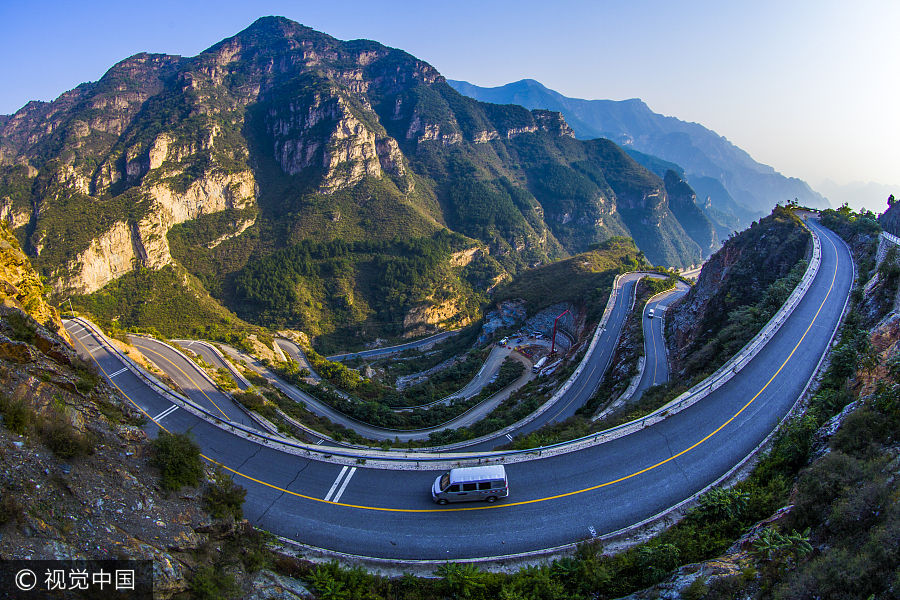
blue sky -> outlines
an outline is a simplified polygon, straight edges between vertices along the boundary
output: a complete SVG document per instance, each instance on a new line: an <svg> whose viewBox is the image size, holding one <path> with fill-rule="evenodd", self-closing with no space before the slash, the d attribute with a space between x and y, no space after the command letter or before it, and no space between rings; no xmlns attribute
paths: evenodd
<svg viewBox="0 0 900 600"><path fill-rule="evenodd" d="M0 0L0 114L13 113L30 100L49 100L85 81L95 81L118 60L142 51L193 56L265 15L282 15L341 39L369 38L405 50L435 66L444 76L491 87L528 77L568 96L591 99L641 98L656 112L703 124L787 176L802 178L815 188L827 178L843 185L855 181L900 184L900 52L896 41L900 23L900 3L895 1L765 0L749 3L696 0L665 2L652 0L612 1L458 1L449 3L279 0L196 2L186 0L61 2Z"/></svg>

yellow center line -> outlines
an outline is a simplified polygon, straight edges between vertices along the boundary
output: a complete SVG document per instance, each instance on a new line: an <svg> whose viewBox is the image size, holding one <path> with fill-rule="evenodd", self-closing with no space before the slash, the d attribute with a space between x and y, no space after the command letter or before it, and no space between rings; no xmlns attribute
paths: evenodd
<svg viewBox="0 0 900 600"><path fill-rule="evenodd" d="M221 410L218 406L188 374L181 369L173 362L165 356L146 346L135 343L134 345L139 348L153 353L160 357L182 373L212 404L225 418L227 420L231 420L225 412Z"/></svg>
<svg viewBox="0 0 900 600"><path fill-rule="evenodd" d="M517 502L462 508L410 509L366 506L329 501L291 491L240 472L201 454L205 460L221 466L228 471L243 478L261 485L292 496L320 503L365 510L385 512L412 513L427 513L500 509L549 501L601 489L633 478L658 468L690 452L714 436L731 423L750 406L768 387L781 372L792 358L817 320L833 289L838 271L839 258L834 243L828 240L835 249L836 262L830 286L812 320L802 336L783 363L766 383L739 411L720 426L697 442L679 453L650 466L623 477L583 489L547 497ZM135 402L116 386L136 407ZM148 417L147 413L138 407Z"/></svg>
<svg viewBox="0 0 900 600"><path fill-rule="evenodd" d="M170 432L158 422L154 420L151 416L124 392L110 377L94 355L90 352L80 339L76 338L73 337L84 349L93 360L101 371L107 378L110 383L142 413L151 421L168 433ZM82 326L90 335L94 336L93 332L89 330L82 325Z"/></svg>
<svg viewBox="0 0 900 600"><path fill-rule="evenodd" d="M833 290L838 270L838 262L836 262L833 276L828 290L812 320L802 336L783 363L762 388L734 415L716 429L697 442L679 453L636 472L617 479L583 489L548 497L516 502L464 508L408 509L369 506L327 501L288 490L254 478L223 465L226 470L252 481L284 493L297 497L317 502L350 508L386 512L415 513L424 513L500 509L549 501L592 491L616 484L653 470L682 456L701 445L731 423L758 398L780 373L791 359L813 326ZM836 260L839 261L839 255L835 252Z"/></svg>

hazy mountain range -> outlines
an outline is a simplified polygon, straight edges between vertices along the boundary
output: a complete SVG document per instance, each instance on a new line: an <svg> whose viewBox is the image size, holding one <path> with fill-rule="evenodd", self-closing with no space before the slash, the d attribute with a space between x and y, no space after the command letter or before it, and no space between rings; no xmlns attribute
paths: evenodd
<svg viewBox="0 0 900 600"><path fill-rule="evenodd" d="M866 183L855 181L845 185L839 185L834 181L827 179L817 187L817 190L827 197L834 208L846 204L857 210L864 208L880 214L887 209L887 199L891 194L900 197L900 185L886 185L872 182Z"/></svg>
<svg viewBox="0 0 900 600"><path fill-rule="evenodd" d="M784 177L771 167L756 162L745 152L721 136L701 125L654 113L645 103L638 99L620 101L604 100L588 100L569 98L533 80L526 79L499 87L482 88L463 81L448 81L455 89L468 96L486 102L519 104L528 108L541 108L561 112L579 139L609 138L627 150L632 149L679 165L685 171L687 182L698 191L701 204L709 196L716 207L718 190L711 190L712 182L699 180L709 178L719 183L730 195L730 200L723 197L718 208L739 218L742 224L762 213L767 214L776 203L797 199L803 204L826 209L830 203L801 179ZM697 188L709 189L710 193L703 193Z"/></svg>

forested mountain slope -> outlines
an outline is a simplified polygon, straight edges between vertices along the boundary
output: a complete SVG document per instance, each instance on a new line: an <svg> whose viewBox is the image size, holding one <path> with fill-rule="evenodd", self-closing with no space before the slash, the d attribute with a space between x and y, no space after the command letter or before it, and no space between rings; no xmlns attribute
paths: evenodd
<svg viewBox="0 0 900 600"><path fill-rule="evenodd" d="M758 163L745 152L720 135L700 125L655 113L641 99L617 100L586 100L567 97L533 80L527 79L494 88L484 88L461 81L449 81L451 85L463 94L482 101L520 104L528 108L542 108L561 112L573 128L577 137L584 139L606 137L621 145L680 165L687 174L687 179L694 188L696 179L708 177L722 184L738 206L730 207L729 203L717 204L717 194L712 194L712 201L716 208L740 219L743 229L761 212L767 214L777 202L797 199L810 207L828 208L829 202L802 180L782 175L769 166ZM701 202L710 196L700 193Z"/></svg>
<svg viewBox="0 0 900 600"><path fill-rule="evenodd" d="M117 64L98 82L85 83L50 103L31 102L0 126L0 212L58 296L91 294L141 268L155 274L167 266L186 290L200 284L214 297L234 311L274 324L302 327L321 321L321 329L378 322L398 330L422 326L405 319L414 309L432 305L428 326L464 322L486 289L524 269L586 250L590 245L616 235L632 236L651 262L679 268L700 262L701 249L671 212L664 180L642 167L610 140L577 141L560 113L475 101L456 92L434 68L402 51L367 40L343 42L281 17L267 17L194 57L138 54ZM275 312L257 302L265 291L248 282L274 253L289 261L291 249L303 241L308 252L322 251L316 273L299 265ZM399 265L404 241L411 253L435 243L441 251L398 271L394 279L403 288L389 314L380 309L367 264L383 252ZM436 233L450 229L452 242L434 242Z"/></svg>

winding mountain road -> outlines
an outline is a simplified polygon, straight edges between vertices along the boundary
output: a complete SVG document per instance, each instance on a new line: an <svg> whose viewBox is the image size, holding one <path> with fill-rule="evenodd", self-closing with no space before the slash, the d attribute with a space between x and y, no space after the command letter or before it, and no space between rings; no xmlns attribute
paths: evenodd
<svg viewBox="0 0 900 600"><path fill-rule="evenodd" d="M644 321L644 333L645 367L640 381L631 400L637 400L647 388L667 382L669 377L668 359L663 329L664 323L663 316L668 306L684 296L690 290L690 286L678 280L675 288L654 296L645 306L643 311ZM651 309L654 316L648 319Z"/></svg>
<svg viewBox="0 0 900 600"><path fill-rule="evenodd" d="M854 271L847 248L835 235L811 222L822 241L822 263L808 292L788 319L750 363L724 385L696 403L650 426L579 449L538 458L538 452L507 455L511 497L494 504L475 504L438 507L430 500L430 485L447 464L438 465L426 462L443 457L448 464L464 457L411 456L388 470L386 461L353 462L257 443L181 409L166 414L161 425L176 430L192 430L207 457L224 465L248 491L244 511L252 524L303 544L345 554L399 561L442 561L518 555L564 547L594 535L603 536L639 524L680 503L719 480L757 448L794 406L827 350L848 298ZM75 333L79 351L90 353L112 380L148 417L169 409L172 404L124 366L119 355L105 346L76 320L66 326ZM586 380L580 390L572 385L572 394L581 394L590 384ZM566 405L576 403L565 394ZM469 455L470 465L479 457Z"/></svg>
<svg viewBox="0 0 900 600"><path fill-rule="evenodd" d="M626 318L633 306L634 286L643 277L664 277L656 273L636 272L619 276L618 289L606 326L599 333L596 350L586 359L585 367L576 377L569 393L543 411L501 431L479 438L442 447L449 450L487 451L512 439L514 435L531 432L549 423L564 420L572 415L592 396L608 366ZM295 401L304 403L312 413L354 430L361 435L371 440L427 440L432 432L472 425L487 416L514 391L535 377L529 368L516 382L462 414L438 426L415 430L401 430L387 429L361 422L346 415L284 381L254 358L226 345L218 345L234 361L241 361ZM160 358L152 358L186 390L191 384L191 378L185 374L193 368L196 372L192 379L205 384L208 377L200 368L185 360L178 350L146 338L134 338L153 346L152 354ZM528 361L508 348L496 346L477 375L453 396L468 398L474 396L494 378L505 358L510 355L529 366ZM181 346L201 354L206 362L219 366L227 366L207 343L176 340ZM301 365L309 365L304 352L295 342L280 338L276 342L287 355ZM192 390L192 395L197 396L212 393L207 386ZM653 368L666 369L665 365Z"/></svg>

